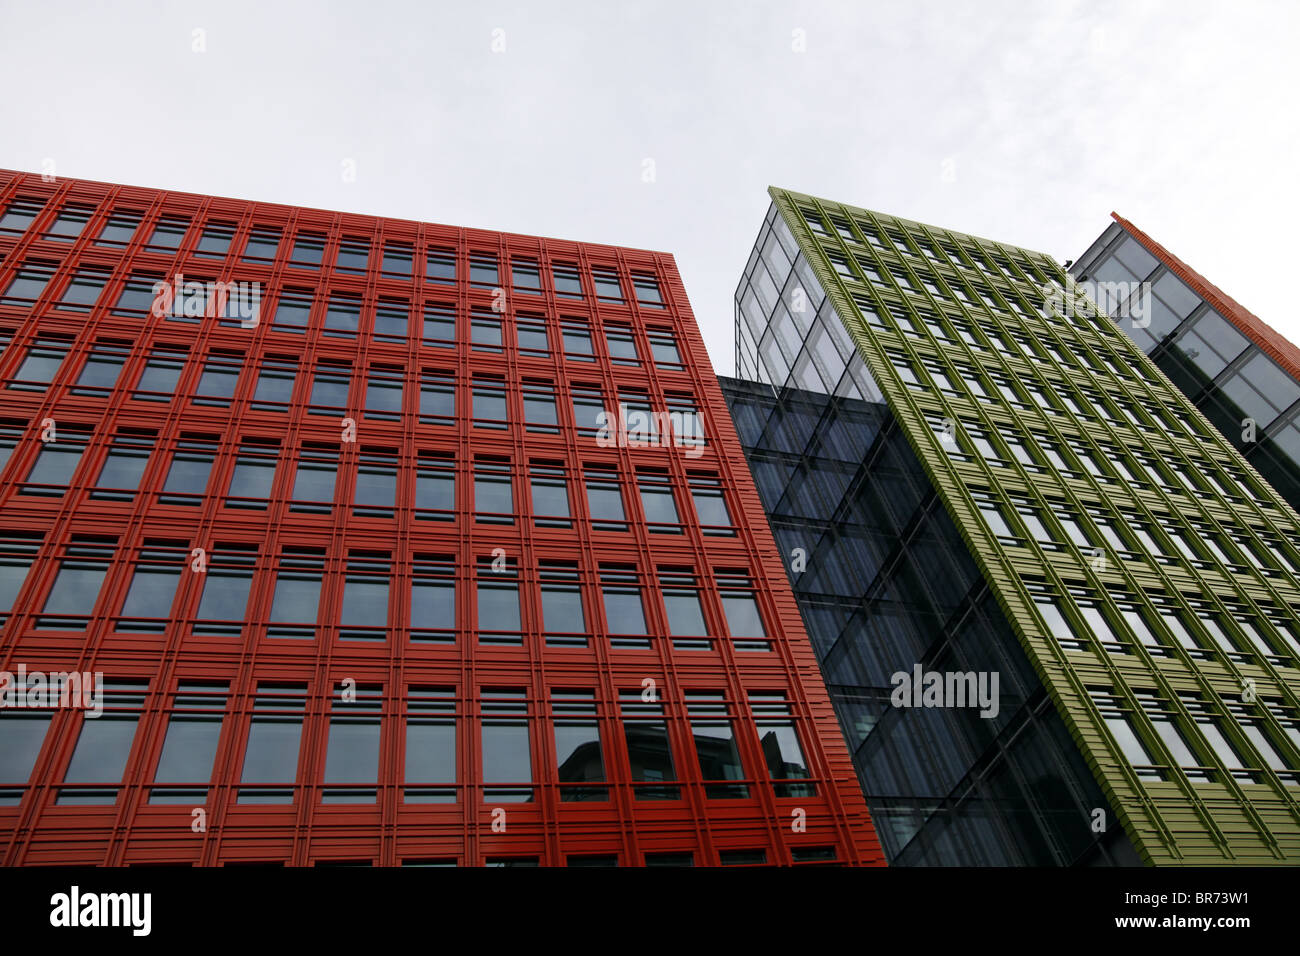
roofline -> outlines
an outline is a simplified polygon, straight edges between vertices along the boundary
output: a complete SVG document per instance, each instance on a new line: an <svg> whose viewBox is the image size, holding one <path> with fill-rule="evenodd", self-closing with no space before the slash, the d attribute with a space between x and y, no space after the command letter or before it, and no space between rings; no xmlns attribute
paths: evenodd
<svg viewBox="0 0 1300 956"><path fill-rule="evenodd" d="M1300 381L1300 348L1184 262L1127 219L1112 210L1111 217L1149 252L1216 309L1226 319L1294 378Z"/></svg>

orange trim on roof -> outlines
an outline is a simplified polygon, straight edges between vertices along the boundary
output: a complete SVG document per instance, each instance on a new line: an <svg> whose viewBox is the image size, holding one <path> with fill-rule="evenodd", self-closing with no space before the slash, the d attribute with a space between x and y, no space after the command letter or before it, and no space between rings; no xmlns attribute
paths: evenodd
<svg viewBox="0 0 1300 956"><path fill-rule="evenodd" d="M1112 212L1112 218L1153 255L1188 285L1294 378L1300 379L1300 349L1269 325L1224 292L1118 213Z"/></svg>

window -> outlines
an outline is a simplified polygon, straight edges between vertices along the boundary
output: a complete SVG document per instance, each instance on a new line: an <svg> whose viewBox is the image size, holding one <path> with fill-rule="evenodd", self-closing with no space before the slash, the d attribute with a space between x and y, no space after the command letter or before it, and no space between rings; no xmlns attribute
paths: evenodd
<svg viewBox="0 0 1300 956"><path fill-rule="evenodd" d="M446 303L426 303L423 316L423 344L432 347L453 347L456 342L456 314L454 305Z"/></svg>
<svg viewBox="0 0 1300 956"><path fill-rule="evenodd" d="M680 354L672 332L665 330L652 329L647 332L654 363L658 368L669 369L679 369L683 367Z"/></svg>
<svg viewBox="0 0 1300 956"><path fill-rule="evenodd" d="M130 242L140 222L141 215L138 211L120 210L114 210L106 221L95 244L106 246L125 246ZM0 231L3 231L3 222L0 222Z"/></svg>
<svg viewBox="0 0 1300 956"><path fill-rule="evenodd" d="M651 532L677 534L683 531L676 505L671 480L666 473L652 472L639 472L637 482L644 515Z"/></svg>
<svg viewBox="0 0 1300 956"><path fill-rule="evenodd" d="M398 242L386 242L383 248L382 273L388 278L410 279L413 271L413 247L409 244Z"/></svg>
<svg viewBox="0 0 1300 956"><path fill-rule="evenodd" d="M367 381L365 417L372 419L396 421L401 419L404 370L399 366L374 365L370 369Z"/></svg>
<svg viewBox="0 0 1300 956"><path fill-rule="evenodd" d="M16 274L0 298L0 304L21 307L31 307L43 294L53 274L53 264L37 263L26 263ZM152 302L152 295L148 300Z"/></svg>
<svg viewBox="0 0 1300 956"><path fill-rule="evenodd" d="M178 442L158 501L163 504L195 507L201 503L207 487L220 442L215 438L182 436Z"/></svg>
<svg viewBox="0 0 1300 956"><path fill-rule="evenodd" d="M607 416L601 391L598 386L578 384L573 384L572 389L572 400L575 428L580 436L594 436L604 428Z"/></svg>
<svg viewBox="0 0 1300 956"><path fill-rule="evenodd" d="M588 506L594 530L605 531L627 531L627 524L620 484L616 470L591 469L586 472L585 478Z"/></svg>
<svg viewBox="0 0 1300 956"><path fill-rule="evenodd" d="M0 740L4 740L4 746L0 748L0 807L17 807L21 802L28 782L41 751L53 714L53 709L25 707L0 709ZM28 685L14 677L10 686L10 693L26 696Z"/></svg>
<svg viewBox="0 0 1300 956"><path fill-rule="evenodd" d="M727 505L721 482L715 475L699 474L690 474L688 478L691 496L702 532L707 535L734 535L735 531Z"/></svg>
<svg viewBox="0 0 1300 956"><path fill-rule="evenodd" d="M521 313L516 320L516 331L518 346L520 353L526 356L545 356L549 354L549 347L545 317L540 315L534 315L527 313Z"/></svg>
<svg viewBox="0 0 1300 956"><path fill-rule="evenodd" d="M306 687L299 685L259 684L253 705L237 800L238 804L292 804L306 705Z"/></svg>
<svg viewBox="0 0 1300 956"><path fill-rule="evenodd" d="M588 328L581 320L564 319L561 326L563 344L566 360L573 361L585 361L589 362L595 360Z"/></svg>
<svg viewBox="0 0 1300 956"><path fill-rule="evenodd" d="M336 292L330 297L325 317L324 332L325 336L346 337L356 337L359 328L361 311L361 299L359 295Z"/></svg>
<svg viewBox="0 0 1300 956"><path fill-rule="evenodd" d="M635 568L627 565L602 565L600 570L602 598L607 631L612 647L650 648L639 577Z"/></svg>
<svg viewBox="0 0 1300 956"><path fill-rule="evenodd" d="M788 699L784 693L749 692L749 702L758 734L760 746L777 797L811 797L816 795L816 786L811 783L792 783L791 780L808 780L812 775L800 743L799 736Z"/></svg>
<svg viewBox="0 0 1300 956"><path fill-rule="evenodd" d="M273 322L275 330L280 332L303 333L308 328L313 299L312 294L309 290L301 290L285 289L279 299Z"/></svg>
<svg viewBox="0 0 1300 956"><path fill-rule="evenodd" d="M145 366L141 373L132 398L138 401L170 402L173 397L187 358L187 352L181 348L164 346L153 349Z"/></svg>
<svg viewBox="0 0 1300 956"><path fill-rule="evenodd" d="M558 416L553 385L549 383L525 381L523 395L524 418L527 431L532 432L559 434Z"/></svg>
<svg viewBox="0 0 1300 956"><path fill-rule="evenodd" d="M454 380L451 373L439 370L424 369L421 377L419 417L420 423L447 426L453 425L455 414L455 397Z"/></svg>
<svg viewBox="0 0 1300 956"><path fill-rule="evenodd" d="M190 550L185 542L146 539L144 545L138 549L136 562L128 591L114 625L116 632L151 633L164 633L169 619L174 597L183 569L188 569Z"/></svg>
<svg viewBox="0 0 1300 956"><path fill-rule="evenodd" d="M445 284L456 283L456 259L454 250L446 248L430 248L427 254L426 267L426 280L432 283Z"/></svg>
<svg viewBox="0 0 1300 956"><path fill-rule="evenodd" d="M320 268L323 256L325 239L323 235L306 232L301 232L296 235L291 255L290 264L298 268Z"/></svg>
<svg viewBox="0 0 1300 956"><path fill-rule="evenodd" d="M42 443L37 457L20 490L22 494L62 496L70 484L90 438L90 431L88 427L64 426L57 430L57 440Z"/></svg>
<svg viewBox="0 0 1300 956"><path fill-rule="evenodd" d="M527 697L523 690L483 688L480 693L483 797L486 802L501 801L524 802L534 798L531 784L533 779Z"/></svg>
<svg viewBox="0 0 1300 956"><path fill-rule="evenodd" d="M316 366L310 397L310 411L316 414L337 415L346 411L348 404L348 394L351 376L351 367L345 363L325 361L321 361Z"/></svg>
<svg viewBox="0 0 1300 956"><path fill-rule="evenodd" d="M406 705L405 775L404 803L451 803L457 801L457 704L454 690L449 688L430 688L411 686L408 690Z"/></svg>
<svg viewBox="0 0 1300 956"><path fill-rule="evenodd" d="M633 272L632 280L638 305L659 308L663 308L664 304L658 282L655 276L651 274Z"/></svg>
<svg viewBox="0 0 1300 956"><path fill-rule="evenodd" d="M530 467L530 486L534 523L540 527L572 527L565 470L560 464L533 463Z"/></svg>
<svg viewBox="0 0 1300 956"><path fill-rule="evenodd" d="M480 309L474 309L471 313L471 346L474 350L492 352L501 352L503 347L502 319L499 315Z"/></svg>
<svg viewBox="0 0 1300 956"><path fill-rule="evenodd" d="M4 624L25 581L31 566L42 546L44 537L41 533L20 531L0 531L0 627ZM0 783L4 778L0 769ZM4 804L0 793L0 806ZM5 758L0 753L0 762Z"/></svg>
<svg viewBox="0 0 1300 956"><path fill-rule="evenodd" d="M473 425L478 428L506 429L509 424L507 408L507 393L503 381L495 379L475 378L472 390L472 405Z"/></svg>
<svg viewBox="0 0 1300 956"><path fill-rule="evenodd" d="M326 756L321 797L323 803L367 804L377 802L381 724L383 709L382 687L373 685L356 685L352 695L336 693L331 697Z"/></svg>
<svg viewBox="0 0 1300 956"><path fill-rule="evenodd" d="M1153 692L1136 691L1134 695L1151 722L1158 736L1169 752L1177 766L1181 767L1191 780L1206 781L1212 778L1206 770L1204 758L1192 745L1192 737L1187 732L1185 723L1171 703L1162 700Z"/></svg>
<svg viewBox="0 0 1300 956"><path fill-rule="evenodd" d="M298 368L296 360L286 356L268 355L263 362L253 396L252 407L259 410L283 412L287 411L291 401Z"/></svg>
<svg viewBox="0 0 1300 956"><path fill-rule="evenodd" d="M335 488L339 456L338 447L314 443L304 443L300 451L291 497L290 511L296 511L325 514L330 512L335 496Z"/></svg>
<svg viewBox="0 0 1300 956"><path fill-rule="evenodd" d="M284 547L277 566L274 593L267 632L269 638L315 639L324 563L324 550L311 548Z"/></svg>
<svg viewBox="0 0 1300 956"><path fill-rule="evenodd" d="M238 379L244 360L243 353L214 350L210 355L201 375L193 400L194 404L228 408L231 404L235 393Z"/></svg>
<svg viewBox="0 0 1300 956"><path fill-rule="evenodd" d="M639 367L641 363L637 351L634 337L630 329L614 326L606 327L606 341L611 360L615 365L632 366Z"/></svg>
<svg viewBox="0 0 1300 956"><path fill-rule="evenodd" d="M733 645L738 650L767 651L771 649L753 585L745 572L718 568L715 573L724 614Z"/></svg>
<svg viewBox="0 0 1300 956"><path fill-rule="evenodd" d="M414 558L410 612L410 641L420 643L455 643L457 626L455 564L452 555L416 554Z"/></svg>
<svg viewBox="0 0 1300 956"><path fill-rule="evenodd" d="M540 566L542 613L542 629L548 645L561 646L587 646L587 626L578 569L575 563L544 561Z"/></svg>
<svg viewBox="0 0 1300 956"><path fill-rule="evenodd" d="M28 199L20 197L12 201L0 221L0 234L16 235L25 232L43 209L45 200L41 199Z"/></svg>
<svg viewBox="0 0 1300 956"><path fill-rule="evenodd" d="M337 260L336 271L348 273L365 273L368 268L370 249L369 241L364 239L344 237L340 245Z"/></svg>
<svg viewBox="0 0 1300 956"><path fill-rule="evenodd" d="M240 635L247 620L247 606L258 553L257 545L234 543L220 543L209 553L207 569L202 580L202 595L195 613L193 634L233 637Z"/></svg>
<svg viewBox="0 0 1300 956"><path fill-rule="evenodd" d="M254 227L251 232L244 251L244 261L263 262L274 260L277 254L282 235L280 230L268 227Z"/></svg>
<svg viewBox="0 0 1300 956"><path fill-rule="evenodd" d="M554 285L557 296L580 299L584 297L579 273L575 265L564 263L554 263L553 268L553 277Z"/></svg>
<svg viewBox="0 0 1300 956"><path fill-rule="evenodd" d="M1165 773L1155 766L1155 761L1135 730L1131 708L1115 694L1111 687L1087 687L1088 693L1094 705L1098 710L1111 737L1120 752L1135 770L1139 778L1158 780L1165 778Z"/></svg>
<svg viewBox="0 0 1300 956"><path fill-rule="evenodd" d="M398 344L406 344L408 323L410 312L410 303L404 300L390 299L380 299L376 307L373 334L376 341Z"/></svg>
<svg viewBox="0 0 1300 956"><path fill-rule="evenodd" d="M396 499L398 464L398 452L393 449L381 449L363 448L358 455L358 465L354 496L354 515L393 519Z"/></svg>
<svg viewBox="0 0 1300 956"><path fill-rule="evenodd" d="M83 718L76 745L57 793L55 805L111 805L116 803L121 782L128 762L148 687L147 681L105 681L101 689L104 708L102 714L96 719Z"/></svg>
<svg viewBox="0 0 1300 956"><path fill-rule="evenodd" d="M52 339L39 339L29 347L26 356L8 384L9 389L44 392L52 382L67 353L68 342Z"/></svg>
<svg viewBox="0 0 1300 956"><path fill-rule="evenodd" d="M712 636L704 616L698 582L692 569L660 568L658 572L659 587L664 603L668 624L668 631L675 649L684 650L710 650L713 644Z"/></svg>
<svg viewBox="0 0 1300 956"><path fill-rule="evenodd" d="M234 233L235 224L226 222L211 222L206 225L201 236L195 252L196 256L219 259L223 259L227 256Z"/></svg>
<svg viewBox="0 0 1300 956"><path fill-rule="evenodd" d="M707 798L744 798L749 796L749 787L744 783L733 782L743 780L745 776L737 745L735 733L725 696L721 693L695 692L688 691L685 696L691 733L702 777L705 782L705 793Z"/></svg>
<svg viewBox="0 0 1300 956"><path fill-rule="evenodd" d="M454 461L451 457L422 452L419 456L416 475L416 485L415 518L425 520L452 520L455 516L455 474Z"/></svg>
<svg viewBox="0 0 1300 956"><path fill-rule="evenodd" d="M154 775L149 800L150 805L169 804L203 805L206 801L214 770L229 688L227 684L186 682L181 681L173 698L162 750Z"/></svg>
<svg viewBox="0 0 1300 956"><path fill-rule="evenodd" d="M541 281L539 265L536 259L515 257L511 259L511 271L515 293L541 294Z"/></svg>
<svg viewBox="0 0 1300 956"><path fill-rule="evenodd" d="M116 546L116 539L85 535L74 535L68 545L36 625L37 629L82 630L87 626Z"/></svg>
<svg viewBox="0 0 1300 956"><path fill-rule="evenodd" d="M561 802L609 800L608 789L603 786L605 775L595 693L590 691L552 689L550 698Z"/></svg>
<svg viewBox="0 0 1300 956"><path fill-rule="evenodd" d="M179 248L188 229L190 224L188 219L172 217L163 217L156 225L147 243L147 251L158 253L169 253L174 252Z"/></svg>
<svg viewBox="0 0 1300 956"><path fill-rule="evenodd" d="M643 692L639 690L623 691L619 697L624 736L634 788L634 795L637 800L677 800L681 797L668 729L662 703L657 696L648 701L643 698Z"/></svg>
<svg viewBox="0 0 1300 956"><path fill-rule="evenodd" d="M498 261L495 254L481 253L470 253L470 285L476 287L497 288L501 285L499 276Z"/></svg>
<svg viewBox="0 0 1300 956"><path fill-rule="evenodd" d="M508 460L481 458L474 463L474 499L475 521L482 523L514 524L514 510L510 464Z"/></svg>
<svg viewBox="0 0 1300 956"><path fill-rule="evenodd" d="M95 267L81 267L75 272L65 289L58 305L61 311L88 312L97 301L111 273L110 269Z"/></svg>
<svg viewBox="0 0 1300 956"><path fill-rule="evenodd" d="M592 276L598 299L602 301L623 302L624 298L622 287L616 270L610 267L592 266Z"/></svg>
<svg viewBox="0 0 1300 956"><path fill-rule="evenodd" d="M153 449L156 437L154 433L136 429L122 428L114 437L94 487L90 494L91 499L126 501L133 499Z"/></svg>

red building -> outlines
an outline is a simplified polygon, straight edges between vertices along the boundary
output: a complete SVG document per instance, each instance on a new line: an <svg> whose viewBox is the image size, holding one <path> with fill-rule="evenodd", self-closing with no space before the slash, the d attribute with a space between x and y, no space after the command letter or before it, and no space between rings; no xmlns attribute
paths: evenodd
<svg viewBox="0 0 1300 956"><path fill-rule="evenodd" d="M0 181L0 859L6 864L560 865L875 864L884 862L807 637L672 257L661 253L7 172ZM88 675L74 693L55 694L71 672Z"/></svg>

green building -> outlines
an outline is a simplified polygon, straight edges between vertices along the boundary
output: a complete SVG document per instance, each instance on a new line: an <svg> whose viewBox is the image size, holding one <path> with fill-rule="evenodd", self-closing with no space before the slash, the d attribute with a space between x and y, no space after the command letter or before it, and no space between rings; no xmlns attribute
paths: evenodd
<svg viewBox="0 0 1300 956"><path fill-rule="evenodd" d="M881 838L894 863L1252 865L1300 861L1300 517L1050 256L773 187L771 208L737 292L737 376L723 385Z"/></svg>

